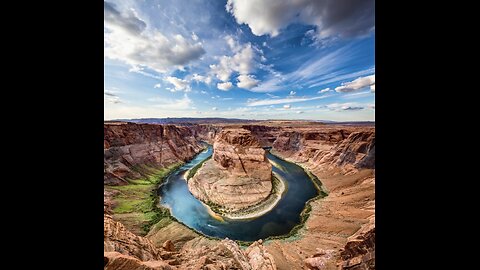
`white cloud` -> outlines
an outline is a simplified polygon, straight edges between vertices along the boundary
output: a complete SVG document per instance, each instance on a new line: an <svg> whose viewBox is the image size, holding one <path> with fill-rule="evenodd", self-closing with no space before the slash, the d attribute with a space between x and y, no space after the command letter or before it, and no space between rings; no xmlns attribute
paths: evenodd
<svg viewBox="0 0 480 270"><path fill-rule="evenodd" d="M327 54L322 54L312 57L295 70L282 76L282 75L275 74L258 86L251 90L255 92L272 92L285 89L299 83L306 84L315 83L323 77L333 73L338 66L339 65L346 63L350 53L346 47L343 47Z"/></svg>
<svg viewBox="0 0 480 270"><path fill-rule="evenodd" d="M371 86L375 84L375 75L376 74L364 77L360 77L350 82L342 83L341 86L335 88L336 93L337 92L350 92L358 90L367 87Z"/></svg>
<svg viewBox="0 0 480 270"><path fill-rule="evenodd" d="M284 105L283 108L286 109L290 109L291 107L291 105Z"/></svg>
<svg viewBox="0 0 480 270"><path fill-rule="evenodd" d="M233 52L236 52L240 50L241 48L238 41L233 38L232 36L228 35L225 38L226 41L228 45Z"/></svg>
<svg viewBox="0 0 480 270"><path fill-rule="evenodd" d="M290 91L289 95L292 96L293 96L297 93L296 92L292 90L293 91Z"/></svg>
<svg viewBox="0 0 480 270"><path fill-rule="evenodd" d="M193 102L188 96L186 93L185 93L183 98L179 99L167 99L159 97L154 98L150 98L149 101L156 103L152 106L160 108L163 110L188 110L192 108Z"/></svg>
<svg viewBox="0 0 480 270"><path fill-rule="evenodd" d="M217 111L219 109L217 107L213 107L212 109L213 111Z"/></svg>
<svg viewBox="0 0 480 270"><path fill-rule="evenodd" d="M232 56L224 56L220 57L218 64L214 64L210 65L211 70L220 81L227 82L230 78L230 77L233 72L237 72L241 75L247 75L251 73L254 69L255 65L255 61L256 55L250 43L248 43L243 46L232 44L228 46L237 46L242 48ZM230 37L227 41L231 39L232 40L234 39Z"/></svg>
<svg viewBox="0 0 480 270"><path fill-rule="evenodd" d="M363 91L359 92L355 92L349 93L342 95L342 98L347 99L353 99L360 98L368 96L372 96L373 95L371 91Z"/></svg>
<svg viewBox="0 0 480 270"><path fill-rule="evenodd" d="M317 92L320 94L328 92L332 91L331 90L330 88L327 88L323 89Z"/></svg>
<svg viewBox="0 0 480 270"><path fill-rule="evenodd" d="M270 93L266 93L266 95L272 98L280 98L280 96L277 96Z"/></svg>
<svg viewBox="0 0 480 270"><path fill-rule="evenodd" d="M154 104L148 105L137 106L129 104L119 104L111 105L105 102L104 119L118 119L122 118L124 119L139 118L174 117L188 117L193 115L192 108L193 110L193 101L185 94L183 98L179 99L168 99L159 97L150 99L148 100Z"/></svg>
<svg viewBox="0 0 480 270"><path fill-rule="evenodd" d="M123 102L117 94L120 91L110 90L104 89L104 102L114 104L124 103Z"/></svg>
<svg viewBox="0 0 480 270"><path fill-rule="evenodd" d="M200 82L202 82L208 85L212 82L212 78L209 76L204 76L197 74L193 74L192 80Z"/></svg>
<svg viewBox="0 0 480 270"><path fill-rule="evenodd" d="M250 89L257 86L259 82L258 79L257 81L253 75L241 75L237 78L238 80L237 87L246 89Z"/></svg>
<svg viewBox="0 0 480 270"><path fill-rule="evenodd" d="M217 84L217 88L224 91L228 91L232 86L232 83L230 82L226 82L224 83L219 83Z"/></svg>
<svg viewBox="0 0 480 270"><path fill-rule="evenodd" d="M301 111L298 111L295 113L299 114L303 114L305 112Z"/></svg>
<svg viewBox="0 0 480 270"><path fill-rule="evenodd" d="M375 0L353 1L325 0L228 0L226 6L226 10L231 13L239 24L247 24L250 28L253 34L259 36L267 34L273 37L278 35L282 29L293 23L301 23L309 25L315 25L317 29L317 35L322 38L339 36L344 37L348 37L365 35L374 29L375 21Z"/></svg>
<svg viewBox="0 0 480 270"><path fill-rule="evenodd" d="M271 105L289 103L303 102L306 101L321 99L325 98L330 97L329 95L325 95L325 96L306 98L307 97L301 98L294 98L274 99L270 99L258 100L247 102L247 106L256 106Z"/></svg>
<svg viewBox="0 0 480 270"><path fill-rule="evenodd" d="M104 42L105 46L104 51L105 57L122 61L132 66L144 66L154 70L160 73L164 73L172 68L176 68L180 69L192 61L197 59L205 53L201 43L192 43L179 34L168 36L154 29L147 30L147 24L132 11L128 10L122 13L114 5L104 1L104 26L107 30L104 34Z"/></svg>
<svg viewBox="0 0 480 270"><path fill-rule="evenodd" d="M189 84L188 81L175 77L169 76L165 78L166 81L173 85L174 85L174 91L182 91L189 92L190 90Z"/></svg>
<svg viewBox="0 0 480 270"><path fill-rule="evenodd" d="M154 88L159 88L162 86L160 85L162 84L158 83L154 85Z"/></svg>
<svg viewBox="0 0 480 270"><path fill-rule="evenodd" d="M366 106L361 104L355 103L334 103L326 105L327 108L334 111L352 111L363 110L365 107Z"/></svg>
<svg viewBox="0 0 480 270"><path fill-rule="evenodd" d="M194 41L198 41L199 37L193 32L192 34L192 38Z"/></svg>
<svg viewBox="0 0 480 270"><path fill-rule="evenodd" d="M375 83L370 86L371 92L375 92Z"/></svg>

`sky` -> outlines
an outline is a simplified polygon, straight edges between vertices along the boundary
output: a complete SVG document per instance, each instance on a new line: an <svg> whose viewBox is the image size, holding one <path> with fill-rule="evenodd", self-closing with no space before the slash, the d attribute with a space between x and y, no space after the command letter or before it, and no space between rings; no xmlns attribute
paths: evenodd
<svg viewBox="0 0 480 270"><path fill-rule="evenodd" d="M187 117L217 117L251 119L294 119L348 121L375 121L375 0L191 0L187 1L169 0L113 0L104 2L104 120L142 118Z"/></svg>

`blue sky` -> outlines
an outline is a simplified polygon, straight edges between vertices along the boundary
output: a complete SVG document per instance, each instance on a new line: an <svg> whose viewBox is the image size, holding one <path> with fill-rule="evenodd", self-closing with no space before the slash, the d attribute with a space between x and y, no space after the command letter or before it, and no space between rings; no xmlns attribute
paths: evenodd
<svg viewBox="0 0 480 270"><path fill-rule="evenodd" d="M164 0L132 1L105 1L104 8L104 64L104 119L170 117L219 117L253 119L299 119L349 121L375 121L375 46L374 1L336 0L196 0L186 1Z"/></svg>

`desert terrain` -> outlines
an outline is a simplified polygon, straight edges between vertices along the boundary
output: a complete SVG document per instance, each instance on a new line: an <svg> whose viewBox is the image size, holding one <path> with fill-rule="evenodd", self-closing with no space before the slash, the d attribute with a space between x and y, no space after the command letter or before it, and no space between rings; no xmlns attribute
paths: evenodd
<svg viewBox="0 0 480 270"><path fill-rule="evenodd" d="M260 121L232 122L217 120L207 122L158 124L154 123L104 122L104 247L105 269L375 269L375 123L327 123L308 121ZM266 200L272 191L272 175L270 163L266 160L264 148L271 147L270 152L280 158L299 165L318 179L327 195L309 201L305 207L308 213L296 232L274 239L259 239L253 242L244 242L231 239L217 239L202 234L182 224L165 208L160 205L156 191L166 177L206 148L206 143L213 145L213 157L203 163L188 181L189 189L194 196L205 202L211 202L232 212L246 208Z"/></svg>

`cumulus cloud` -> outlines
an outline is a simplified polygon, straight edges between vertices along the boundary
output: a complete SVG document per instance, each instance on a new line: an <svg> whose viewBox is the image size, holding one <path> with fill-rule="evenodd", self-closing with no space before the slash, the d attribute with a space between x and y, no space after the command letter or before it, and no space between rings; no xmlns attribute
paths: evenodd
<svg viewBox="0 0 480 270"><path fill-rule="evenodd" d="M294 91L290 91L289 95L292 96L293 96L297 93Z"/></svg>
<svg viewBox="0 0 480 270"><path fill-rule="evenodd" d="M341 86L335 88L336 93L337 92L350 92L365 88L373 85L373 93L374 91L375 79L375 75L376 74L364 77L360 77L350 82L342 83Z"/></svg>
<svg viewBox="0 0 480 270"><path fill-rule="evenodd" d="M238 80L237 87L247 89L252 89L252 88L257 86L259 82L258 79L257 81L253 75L241 75L237 78Z"/></svg>
<svg viewBox="0 0 480 270"><path fill-rule="evenodd" d="M217 107L213 107L212 109L213 111L217 111L219 109Z"/></svg>
<svg viewBox="0 0 480 270"><path fill-rule="evenodd" d="M320 94L328 92L332 91L331 90L330 88L327 88L323 89L317 92Z"/></svg>
<svg viewBox="0 0 480 270"><path fill-rule="evenodd" d="M193 74L192 80L199 82L202 82L208 85L212 82L212 78L209 76L204 76L197 74Z"/></svg>
<svg viewBox="0 0 480 270"><path fill-rule="evenodd" d="M158 83L154 85L154 88L159 88L162 86L160 85L162 84Z"/></svg>
<svg viewBox="0 0 480 270"><path fill-rule="evenodd" d="M104 39L105 47L104 52L106 57L122 61L133 66L144 66L161 73L165 73L171 68L182 68L192 61L201 57L205 52L200 42L192 42L179 34L168 37L153 28L151 31L145 31L147 27L146 23L130 10L124 12L120 12L113 3L104 2L104 26L107 30L104 35Z"/></svg>
<svg viewBox="0 0 480 270"><path fill-rule="evenodd" d="M352 37L365 35L374 29L375 21L375 0L366 0L362 1L354 0L228 0L226 6L226 10L231 13L239 24L247 24L250 28L253 34L259 36L267 34L273 37L278 35L282 29L293 23L299 23L316 26L316 34L321 38L333 37L337 36L342 37Z"/></svg>
<svg viewBox="0 0 480 270"><path fill-rule="evenodd" d="M232 56L224 56L220 57L218 64L214 64L210 65L212 71L219 80L226 82L230 79L230 77L233 72L237 72L241 75L247 75L254 70L256 54L250 42L243 46ZM230 44L228 46L239 46L241 45Z"/></svg>
<svg viewBox="0 0 480 270"><path fill-rule="evenodd" d="M241 48L238 41L233 38L232 36L228 35L225 38L226 41L232 51L236 52L240 50Z"/></svg>
<svg viewBox="0 0 480 270"><path fill-rule="evenodd" d="M291 107L291 105L284 105L283 108L286 109L290 109Z"/></svg>
<svg viewBox="0 0 480 270"><path fill-rule="evenodd" d="M217 84L217 88L224 91L228 91L232 86L232 83L230 82L226 82L224 83L219 83Z"/></svg>
<svg viewBox="0 0 480 270"><path fill-rule="evenodd" d="M169 76L165 78L166 81L173 85L174 85L174 91L182 91L189 92L190 90L189 84L188 81L175 77Z"/></svg>

